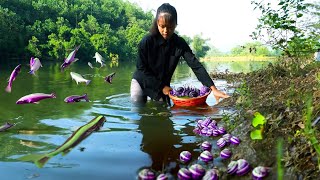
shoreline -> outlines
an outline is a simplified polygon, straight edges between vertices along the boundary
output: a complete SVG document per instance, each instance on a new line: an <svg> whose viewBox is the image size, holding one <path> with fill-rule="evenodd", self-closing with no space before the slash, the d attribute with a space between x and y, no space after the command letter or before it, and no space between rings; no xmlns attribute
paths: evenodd
<svg viewBox="0 0 320 180"><path fill-rule="evenodd" d="M257 56L226 56L219 56L215 57L210 57L200 58L201 63L202 62L207 61L273 61L277 59L277 57L273 57Z"/></svg>

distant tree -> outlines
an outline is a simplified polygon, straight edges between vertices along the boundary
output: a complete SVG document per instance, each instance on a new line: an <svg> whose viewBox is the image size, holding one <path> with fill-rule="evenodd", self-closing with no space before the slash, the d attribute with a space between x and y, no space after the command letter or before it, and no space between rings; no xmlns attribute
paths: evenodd
<svg viewBox="0 0 320 180"><path fill-rule="evenodd" d="M236 56L252 55L257 56L270 56L271 54L268 48L260 42L256 41L257 42L250 42L243 44L245 45L237 46L231 49L231 55Z"/></svg>
<svg viewBox="0 0 320 180"><path fill-rule="evenodd" d="M225 54L219 50L219 49L214 46L211 45L210 48L210 50L208 51L206 56L211 57L224 56Z"/></svg>
<svg viewBox="0 0 320 180"><path fill-rule="evenodd" d="M82 45L77 54L83 58L92 58L95 51L97 51L105 57L116 57L120 60L133 60L137 52L137 45L141 39L148 31L154 18L152 12L145 12L138 6L127 1L119 0L58 0L36 0L32 1L28 0L5 0L0 2L0 21L1 25L0 32L0 49L1 55L6 54L14 54L17 56L43 56L54 59L60 59L66 56L76 45Z"/></svg>
<svg viewBox="0 0 320 180"><path fill-rule="evenodd" d="M245 55L246 54L244 50L244 46L242 46L238 45L238 46L231 48L230 53L232 56L238 56Z"/></svg>
<svg viewBox="0 0 320 180"><path fill-rule="evenodd" d="M207 43L207 41L210 39L205 39L200 36L202 35L196 35L193 37L192 44L192 48L196 56L196 57L200 58L205 56L206 54L210 49L210 48Z"/></svg>
<svg viewBox="0 0 320 180"><path fill-rule="evenodd" d="M2 8L0 5L0 26L1 24L0 33L0 51L2 55L13 53L17 54L24 50L23 47L23 37L22 32L24 24L23 22L18 15L14 12L6 8Z"/></svg>

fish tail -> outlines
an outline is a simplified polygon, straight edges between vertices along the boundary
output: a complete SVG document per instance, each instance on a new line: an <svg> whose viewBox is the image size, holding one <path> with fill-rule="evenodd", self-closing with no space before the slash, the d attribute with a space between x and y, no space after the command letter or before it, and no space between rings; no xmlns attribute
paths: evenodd
<svg viewBox="0 0 320 180"><path fill-rule="evenodd" d="M51 93L52 98L56 98L56 94L55 93Z"/></svg>
<svg viewBox="0 0 320 180"><path fill-rule="evenodd" d="M78 45L75 49L77 52L78 50L79 49L81 45Z"/></svg>
<svg viewBox="0 0 320 180"><path fill-rule="evenodd" d="M35 75L34 70L30 70L29 73L33 75Z"/></svg>
<svg viewBox="0 0 320 180"><path fill-rule="evenodd" d="M6 92L11 93L11 85L8 85L5 89Z"/></svg>
<svg viewBox="0 0 320 180"><path fill-rule="evenodd" d="M50 158L51 160L51 157L45 156L37 160L35 160L35 163L37 167L41 168L47 163Z"/></svg>
<svg viewBox="0 0 320 180"><path fill-rule="evenodd" d="M86 92L84 95L84 99L88 102L89 102L89 99Z"/></svg>
<svg viewBox="0 0 320 180"><path fill-rule="evenodd" d="M87 80L86 83L87 86L91 81L92 80Z"/></svg>
<svg viewBox="0 0 320 180"><path fill-rule="evenodd" d="M51 157L50 157L46 154L28 154L30 155L23 156L17 159L19 159L19 160L28 162L33 161L36 165L37 167L42 168L48 161Z"/></svg>

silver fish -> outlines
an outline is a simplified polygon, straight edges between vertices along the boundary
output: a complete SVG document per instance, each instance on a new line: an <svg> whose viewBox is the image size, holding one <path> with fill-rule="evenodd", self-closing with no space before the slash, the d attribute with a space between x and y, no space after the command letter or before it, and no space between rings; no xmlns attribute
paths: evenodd
<svg viewBox="0 0 320 180"><path fill-rule="evenodd" d="M104 66L105 66L103 58L98 52L96 52L94 57L92 57L96 59L96 62L100 63L102 68Z"/></svg>
<svg viewBox="0 0 320 180"><path fill-rule="evenodd" d="M36 75L35 73L41 66L42 68L42 65L39 59L37 58L31 57L30 62L30 69L29 73L35 75Z"/></svg>
<svg viewBox="0 0 320 180"><path fill-rule="evenodd" d="M81 82L85 82L87 86L91 81L92 80L88 80L84 78L82 78L84 77L79 74L74 72L70 72L71 78L76 81L77 85L80 81L81 84Z"/></svg>
<svg viewBox="0 0 320 180"><path fill-rule="evenodd" d="M88 61L88 66L93 69L94 68L92 64L89 62Z"/></svg>

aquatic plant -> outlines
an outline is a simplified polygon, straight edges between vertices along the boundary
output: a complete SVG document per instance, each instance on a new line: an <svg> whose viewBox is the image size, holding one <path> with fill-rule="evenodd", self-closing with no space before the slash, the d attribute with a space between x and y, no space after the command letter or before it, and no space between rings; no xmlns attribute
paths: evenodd
<svg viewBox="0 0 320 180"><path fill-rule="evenodd" d="M255 116L252 121L252 124L254 128L255 126L255 130L251 131L250 134L251 139L261 139L259 140L263 139L262 132L263 134L264 128L265 123L266 125L266 121L265 117L258 112L255 112L254 115Z"/></svg>

